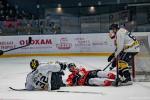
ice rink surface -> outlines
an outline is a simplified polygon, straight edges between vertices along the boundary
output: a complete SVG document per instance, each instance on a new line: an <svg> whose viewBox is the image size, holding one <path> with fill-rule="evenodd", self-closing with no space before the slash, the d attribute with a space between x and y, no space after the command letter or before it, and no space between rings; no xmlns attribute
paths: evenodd
<svg viewBox="0 0 150 100"><path fill-rule="evenodd" d="M72 87L64 87L59 90L70 91L90 92L97 92L100 94L80 93L60 93L56 92L38 91L14 91L9 89L9 87L15 87L13 88L23 89L24 87L25 80L27 73L31 71L30 66L29 68L29 63L32 58L35 58L39 60L44 62L51 61L56 61L75 62L78 66L82 66L88 69L102 69L108 64L107 59L106 57L93 57L89 56L91 57L32 57L12 58L0 58L0 100L49 100L150 100L150 82L134 82L134 84L130 86L114 87L90 87L86 86ZM65 78L67 76L64 76L64 80Z"/></svg>

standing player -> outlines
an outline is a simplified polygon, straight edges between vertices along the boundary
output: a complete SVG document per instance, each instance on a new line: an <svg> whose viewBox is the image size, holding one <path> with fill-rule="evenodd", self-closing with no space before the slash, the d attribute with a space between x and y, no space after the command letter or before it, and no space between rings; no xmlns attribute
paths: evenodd
<svg viewBox="0 0 150 100"><path fill-rule="evenodd" d="M111 86L115 80L115 74L114 74L111 72L106 72L99 70L92 70L88 71L84 68L77 68L75 64L73 63L69 63L71 64L67 64L69 65L67 66L69 70L71 73L68 77L66 81L66 85L69 86Z"/></svg>
<svg viewBox="0 0 150 100"><path fill-rule="evenodd" d="M118 65L119 71L118 70L120 77L121 75L124 79L125 80L121 82L127 84L132 84L131 78L129 70L129 66L132 66L130 67L134 68L134 56L138 53L140 49L139 48L139 43L134 36L132 36L130 32L129 32L124 28L118 28L120 27L116 24L113 24L110 26L109 35L111 39L114 39L114 44L116 47L116 48L115 52L111 55L109 56L108 61L111 62L109 61L113 60L112 67L110 67L110 70L114 68L117 64Z"/></svg>
<svg viewBox="0 0 150 100"><path fill-rule="evenodd" d="M56 63L54 64L40 64L38 60L34 59L32 59L30 63L30 66L32 70L32 72L30 72L27 76L25 86L26 89L31 91L34 90L47 90L49 91L59 89L62 85L63 87L62 76L62 70L65 70L66 66L67 65L63 64L65 65Z"/></svg>

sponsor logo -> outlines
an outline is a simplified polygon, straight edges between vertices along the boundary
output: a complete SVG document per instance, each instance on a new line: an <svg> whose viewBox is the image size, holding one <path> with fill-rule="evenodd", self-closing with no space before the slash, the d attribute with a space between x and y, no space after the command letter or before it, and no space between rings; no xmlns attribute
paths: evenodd
<svg viewBox="0 0 150 100"><path fill-rule="evenodd" d="M78 48L80 48L80 52L87 52L91 50L91 41L86 38L78 37L80 38L75 38L76 44L75 42L75 47Z"/></svg>
<svg viewBox="0 0 150 100"><path fill-rule="evenodd" d="M4 50L7 49L11 49L16 47L16 44L15 46L13 41L0 41L0 49Z"/></svg>
<svg viewBox="0 0 150 100"><path fill-rule="evenodd" d="M13 41L0 41L0 45L13 45Z"/></svg>
<svg viewBox="0 0 150 100"><path fill-rule="evenodd" d="M36 40L32 40L31 43L33 45L43 45L52 44L52 43L51 39L34 39ZM20 45L26 45L28 42L28 40L21 40L19 41Z"/></svg>
<svg viewBox="0 0 150 100"><path fill-rule="evenodd" d="M59 49L70 49L72 47L72 43L69 43L67 38L62 38L61 37L60 42L59 44L56 44L56 47Z"/></svg>
<svg viewBox="0 0 150 100"><path fill-rule="evenodd" d="M88 40L84 38L78 38L74 39L78 42L75 44L75 46L80 47L87 47L91 46L90 40Z"/></svg>

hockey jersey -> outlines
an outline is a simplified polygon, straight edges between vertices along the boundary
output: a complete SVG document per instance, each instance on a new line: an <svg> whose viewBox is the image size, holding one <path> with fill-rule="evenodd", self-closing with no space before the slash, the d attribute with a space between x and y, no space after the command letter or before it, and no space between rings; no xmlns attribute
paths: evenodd
<svg viewBox="0 0 150 100"><path fill-rule="evenodd" d="M51 90L51 82L52 72L59 72L61 68L60 67L58 64L46 64L48 65L40 66L35 70L31 72L27 75L25 86L26 89L29 90Z"/></svg>
<svg viewBox="0 0 150 100"><path fill-rule="evenodd" d="M67 80L67 85L72 86L77 85L81 85L79 86L86 84L86 80L89 73L90 72L85 69L85 68L82 68L74 70L68 77Z"/></svg>
<svg viewBox="0 0 150 100"><path fill-rule="evenodd" d="M130 32L129 32L125 29L124 28L120 28L116 34L115 42L117 49L115 55L116 56L123 50L125 52L139 52L140 51L139 44L139 43L134 36L132 36Z"/></svg>

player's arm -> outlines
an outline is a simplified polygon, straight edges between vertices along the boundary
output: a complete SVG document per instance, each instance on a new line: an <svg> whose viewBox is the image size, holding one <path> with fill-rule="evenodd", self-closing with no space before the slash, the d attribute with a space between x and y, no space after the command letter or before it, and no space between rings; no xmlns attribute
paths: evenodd
<svg viewBox="0 0 150 100"><path fill-rule="evenodd" d="M68 87L69 86L73 86L73 80L72 82L73 76L71 75L69 75L66 81Z"/></svg>
<svg viewBox="0 0 150 100"><path fill-rule="evenodd" d="M116 39L117 44L117 48L115 53L115 57L117 57L123 49L124 47L124 43L125 33L124 32L119 30L117 33L117 41Z"/></svg>
<svg viewBox="0 0 150 100"><path fill-rule="evenodd" d="M66 81L67 81L67 85L70 86L74 86L78 85L78 80L80 79L80 75L78 74L70 74Z"/></svg>
<svg viewBox="0 0 150 100"><path fill-rule="evenodd" d="M25 88L30 91L34 90L35 89L33 85L32 74L32 72L28 74L26 79Z"/></svg>
<svg viewBox="0 0 150 100"><path fill-rule="evenodd" d="M61 68L59 64L47 64L43 66L39 66L38 69L41 70L49 72L57 72L61 71Z"/></svg>

